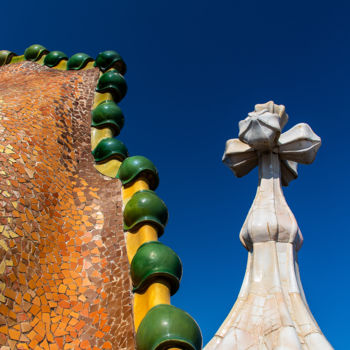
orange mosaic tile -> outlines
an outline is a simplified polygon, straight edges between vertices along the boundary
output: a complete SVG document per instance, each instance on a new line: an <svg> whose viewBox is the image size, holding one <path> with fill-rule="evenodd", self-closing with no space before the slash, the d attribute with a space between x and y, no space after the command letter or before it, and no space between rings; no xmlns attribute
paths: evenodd
<svg viewBox="0 0 350 350"><path fill-rule="evenodd" d="M111 181L98 173L93 166L93 160L90 150L90 113L95 88L99 74L97 69L78 71L59 71L31 62L26 61L0 67L0 312L0 349L43 349L48 350L71 349L107 349L126 350L135 349L129 269L122 225L122 212L121 189L119 181Z"/></svg>

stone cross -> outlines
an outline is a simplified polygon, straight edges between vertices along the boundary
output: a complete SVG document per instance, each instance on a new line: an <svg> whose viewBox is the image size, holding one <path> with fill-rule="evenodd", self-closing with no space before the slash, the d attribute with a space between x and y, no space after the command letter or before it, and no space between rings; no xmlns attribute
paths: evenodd
<svg viewBox="0 0 350 350"><path fill-rule="evenodd" d="M230 167L237 177L242 177L252 170L255 166L259 166L259 183L256 196L241 230L240 235L241 242L248 251L248 259L246 273L238 298L230 313L212 340L206 346L205 350L327 350L333 349L320 330L308 307L300 280L297 253L304 241L296 220L283 195L282 185L287 186L289 182L297 177L297 163L312 164L322 141L306 123L298 124L286 132L280 133L288 120L284 105L276 105L271 101L264 104L256 104L254 112L249 113L247 118L239 122L239 138L227 140L223 162Z"/></svg>

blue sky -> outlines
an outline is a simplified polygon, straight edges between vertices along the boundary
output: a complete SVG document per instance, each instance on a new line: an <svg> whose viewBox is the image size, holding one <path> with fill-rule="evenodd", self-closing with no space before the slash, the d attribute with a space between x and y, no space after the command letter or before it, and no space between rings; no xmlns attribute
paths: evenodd
<svg viewBox="0 0 350 350"><path fill-rule="evenodd" d="M350 242L348 221L349 213L348 175L350 170L348 153L349 131L350 26L349 18L350 4L346 1L182 1L120 1L100 2L88 0L66 2L15 2L2 4L2 28L1 49L8 49L21 54L30 44L39 43L51 50L61 50L70 55L83 51L94 57L102 50L116 49L124 58L128 66L127 79L129 90L121 105L127 119L121 137L132 155L145 155L155 163L160 173L160 185L157 192L169 207L170 219L162 240L179 254L185 268L180 290L172 299L173 304L189 312L200 324L206 344L227 315L237 296L244 275L247 253L239 242L238 233L255 195L257 180L257 170L239 180L220 162L226 139L237 137L238 123L255 105L273 99L276 103L285 105L290 118L285 130L300 122L307 122L324 142L313 165L299 167L299 178L285 190L285 196L297 219L305 240L299 255L301 277L310 308L324 333L336 349L348 349L349 277L348 247Z"/></svg>

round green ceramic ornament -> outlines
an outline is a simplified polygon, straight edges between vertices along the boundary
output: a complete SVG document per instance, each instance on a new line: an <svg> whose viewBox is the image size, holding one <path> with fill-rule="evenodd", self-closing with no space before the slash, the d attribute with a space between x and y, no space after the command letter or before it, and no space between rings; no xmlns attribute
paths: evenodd
<svg viewBox="0 0 350 350"><path fill-rule="evenodd" d="M92 112L92 126L96 128L100 128L109 127L113 130L115 136L119 134L121 130L124 125L124 116L119 106L113 101L108 100L99 104Z"/></svg>
<svg viewBox="0 0 350 350"><path fill-rule="evenodd" d="M124 186L141 176L145 178L148 183L151 190L155 190L159 183L159 178L157 169L151 161L145 157L141 156L133 156L125 159L119 169L117 176L121 181Z"/></svg>
<svg viewBox="0 0 350 350"><path fill-rule="evenodd" d="M115 138L106 138L101 140L92 152L96 162L103 162L113 158L123 161L128 155L128 151L124 143L119 140Z"/></svg>
<svg viewBox="0 0 350 350"><path fill-rule="evenodd" d="M31 61L36 61L40 59L43 55L49 53L49 51L43 46L38 44L34 44L27 48L24 53L25 59Z"/></svg>
<svg viewBox="0 0 350 350"><path fill-rule="evenodd" d="M149 190L142 190L135 193L132 197L127 203L124 209L124 229L128 231L133 231L139 228L143 224L148 224L154 226L157 230L159 237L163 234L165 226L168 220L168 212L167 208L165 204L153 191Z"/></svg>
<svg viewBox="0 0 350 350"><path fill-rule="evenodd" d="M117 52L112 50L110 50L99 53L94 64L97 67L103 72L104 72L112 68L115 68L120 74L124 75L126 72L126 65L122 58L121 57Z"/></svg>
<svg viewBox="0 0 350 350"><path fill-rule="evenodd" d="M49 67L54 67L59 64L62 60L68 60L68 56L66 55L61 51L52 51L46 55L44 59L44 65L48 66Z"/></svg>
<svg viewBox="0 0 350 350"><path fill-rule="evenodd" d="M137 350L164 350L172 348L177 348L185 350L201 350L202 346L202 336L198 325L190 315L182 310L171 305L161 304L150 309L140 324L137 333L136 338Z"/></svg>
<svg viewBox="0 0 350 350"><path fill-rule="evenodd" d="M104 93L108 92L112 94L114 98L115 102L117 102L121 101L124 96L125 96L127 91L127 87L126 82L123 76L115 70L111 70L103 74L99 79L96 89L96 91L100 93Z"/></svg>
<svg viewBox="0 0 350 350"><path fill-rule="evenodd" d="M176 253L172 249L158 241L150 241L141 245L138 249L131 263L131 276L134 288L132 292L143 293L155 280L164 279L169 282L171 295L175 294L179 287L182 274L182 264L180 259Z"/></svg>
<svg viewBox="0 0 350 350"><path fill-rule="evenodd" d="M0 50L0 66L8 64L11 61L12 57L17 56L16 54L10 51L6 50Z"/></svg>
<svg viewBox="0 0 350 350"><path fill-rule="evenodd" d="M90 62L94 61L93 58L88 55L84 53L79 53L72 55L69 59L67 63L67 70L79 70L83 68Z"/></svg>

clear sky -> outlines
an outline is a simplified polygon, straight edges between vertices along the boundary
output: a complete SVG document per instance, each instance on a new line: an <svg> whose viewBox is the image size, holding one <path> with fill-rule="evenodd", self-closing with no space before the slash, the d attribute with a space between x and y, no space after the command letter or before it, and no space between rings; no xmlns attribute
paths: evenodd
<svg viewBox="0 0 350 350"><path fill-rule="evenodd" d="M180 289L172 300L173 304L189 312L200 324L206 344L227 315L237 296L244 275L247 253L239 241L238 234L254 197L257 183L257 170L238 180L221 162L225 141L238 136L238 122L254 109L254 104L272 100L285 105L290 118L285 130L300 122L307 122L322 139L323 144L313 165L299 167L299 178L285 190L285 196L298 221L305 240L299 255L302 282L312 312L326 336L336 349L349 349L349 243L349 143L350 3L346 1L258 1L207 1L139 1L22 1L1 3L1 47L22 54L30 44L39 43L51 50L60 50L69 55L83 51L94 57L102 50L114 49L123 56L128 66L127 79L129 90L121 105L127 120L120 137L132 155L145 155L155 163L160 173L160 185L157 192L169 207L170 221L161 240L175 250L183 260L184 274Z"/></svg>

